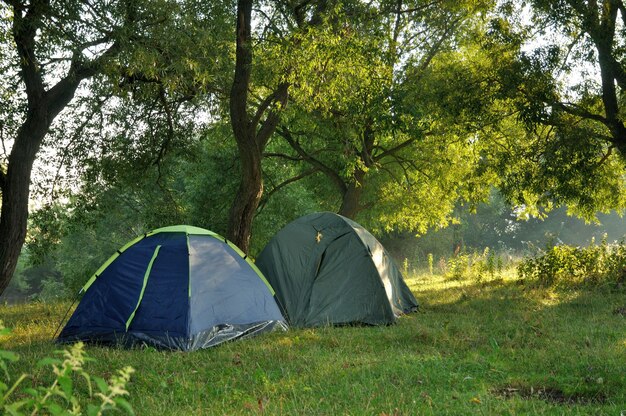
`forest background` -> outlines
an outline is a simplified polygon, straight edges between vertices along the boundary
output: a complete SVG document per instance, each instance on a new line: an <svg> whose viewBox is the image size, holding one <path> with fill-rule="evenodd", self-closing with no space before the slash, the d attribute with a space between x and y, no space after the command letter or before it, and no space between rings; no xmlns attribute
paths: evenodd
<svg viewBox="0 0 626 416"><path fill-rule="evenodd" d="M556 243L587 244L591 238L621 239L626 231L619 216L598 214L623 211L626 131L623 121L623 89L626 85L626 8L621 1L498 1L476 0L393 1L293 0L267 2L129 1L92 2L7 0L0 3L0 138L3 144L0 159L0 299L71 296L111 253L138 234L162 226L187 222L225 235L253 257L285 223L312 211L331 210L356 220L374 232L406 269L426 268L461 252L493 250L505 260Z"/></svg>

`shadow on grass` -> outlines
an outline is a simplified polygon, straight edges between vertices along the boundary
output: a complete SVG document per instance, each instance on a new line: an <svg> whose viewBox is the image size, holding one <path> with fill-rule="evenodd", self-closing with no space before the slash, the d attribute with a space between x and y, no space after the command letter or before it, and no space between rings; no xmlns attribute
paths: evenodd
<svg viewBox="0 0 626 416"><path fill-rule="evenodd" d="M419 282L413 285L422 313L445 313L465 311L469 310L492 313L498 311L505 312L515 318L519 318L530 312L540 313L552 310L555 315L563 311L591 313L595 314L602 313L608 318L612 315L617 316L625 316L622 311L626 310L626 289L613 290L606 288L574 288L570 290L553 290L524 284L522 280L509 280L496 279L482 282L451 280L442 280L440 286L432 288L420 287Z"/></svg>
<svg viewBox="0 0 626 416"><path fill-rule="evenodd" d="M443 327L449 337L447 345L457 354L463 353L478 360L484 359L493 370L499 372L503 377L492 377L491 394L504 398L536 399L559 405L590 405L604 403L612 404L626 403L626 363L623 359L626 345L626 320L619 312L624 305L626 291L603 288L582 288L556 291L525 286L519 281L496 280L487 282L443 282L439 288L417 288L417 295L422 307L421 324L431 328Z"/></svg>
<svg viewBox="0 0 626 416"><path fill-rule="evenodd" d="M494 395L507 399L512 399L518 397L524 399L536 399L559 405L592 405L603 404L607 402L607 398L603 392L598 392L590 394L580 393L573 393L567 394L558 388L550 387L536 387L525 385L512 385L491 390Z"/></svg>

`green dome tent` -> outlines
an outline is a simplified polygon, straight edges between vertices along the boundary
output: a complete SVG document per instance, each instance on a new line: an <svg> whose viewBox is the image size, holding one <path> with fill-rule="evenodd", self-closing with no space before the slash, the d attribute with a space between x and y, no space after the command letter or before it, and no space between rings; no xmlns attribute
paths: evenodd
<svg viewBox="0 0 626 416"><path fill-rule="evenodd" d="M348 324L357 323L377 325L393 323L399 315L416 310L418 305L416 300L404 281L398 268L379 241L356 222L334 213L325 212L307 215L291 222L276 234L257 258L256 264L276 291L276 297L289 323L294 326L305 327L333 324Z"/></svg>
<svg viewBox="0 0 626 416"><path fill-rule="evenodd" d="M259 270L233 243L210 231L190 226L174 226L157 229L137 238L118 250L89 280L83 288L84 296L57 339L61 342L89 341L101 343L146 344L162 348L189 351L216 345L223 342L275 329L287 329L286 324L273 297L273 290Z"/></svg>

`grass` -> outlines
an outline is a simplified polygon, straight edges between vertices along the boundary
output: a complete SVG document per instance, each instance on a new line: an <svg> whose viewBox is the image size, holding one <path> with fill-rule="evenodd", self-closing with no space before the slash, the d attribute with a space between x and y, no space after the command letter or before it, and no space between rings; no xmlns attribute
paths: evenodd
<svg viewBox="0 0 626 416"><path fill-rule="evenodd" d="M130 402L138 415L236 415L273 414L296 415L459 415L466 414L626 415L626 319L621 312L626 305L626 293L599 289L557 292L524 287L513 275L484 281L454 280L426 274L411 277L407 281L421 304L421 311L401 318L397 325L386 327L347 327L291 330L286 333L274 333L192 353L163 352L149 348L132 350L97 347L88 347L88 354L97 360L84 367L92 374L107 377L128 364L137 370L129 384ZM59 348L49 341L67 304L32 304L20 306L0 306L0 318L14 331L2 344L2 348L17 351L22 359L10 367L12 375L28 371L39 384L52 378L47 371L35 369L35 363Z"/></svg>

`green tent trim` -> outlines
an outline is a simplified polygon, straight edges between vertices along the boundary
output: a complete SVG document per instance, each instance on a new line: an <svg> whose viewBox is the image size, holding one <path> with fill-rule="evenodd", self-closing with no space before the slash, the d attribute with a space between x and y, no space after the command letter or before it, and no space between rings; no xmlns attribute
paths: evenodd
<svg viewBox="0 0 626 416"><path fill-rule="evenodd" d="M84 293L94 282L103 271L118 257L126 250L146 237L165 232L180 233L185 233L187 236L192 235L208 235L223 241L248 263L255 272L262 280L269 289L271 294L275 296L275 292L271 285L249 256L248 256L236 245L222 236L214 232L198 227L186 225L178 225L159 228L140 236L129 242L122 247L114 254L94 273L82 288L79 293ZM189 286L189 295L191 298L191 286Z"/></svg>
<svg viewBox="0 0 626 416"><path fill-rule="evenodd" d="M153 264L158 255L159 251L162 246L158 245L155 250L144 275L142 286L137 303L133 311L126 322L126 329L127 331L143 299L149 276L152 269Z"/></svg>

